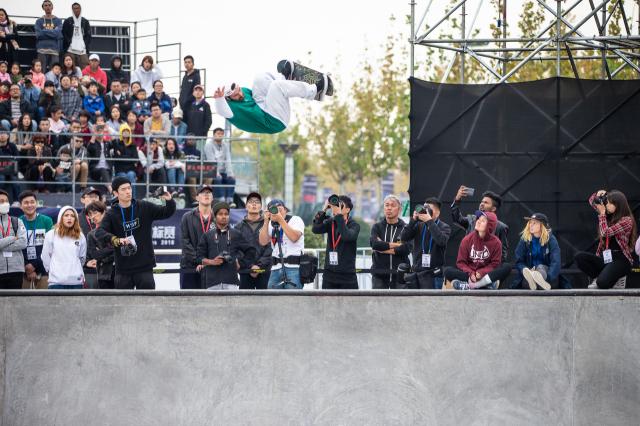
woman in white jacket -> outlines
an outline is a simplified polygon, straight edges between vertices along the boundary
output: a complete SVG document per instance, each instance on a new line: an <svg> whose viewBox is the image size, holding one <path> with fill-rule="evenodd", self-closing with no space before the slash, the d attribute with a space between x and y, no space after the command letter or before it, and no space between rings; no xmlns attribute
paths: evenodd
<svg viewBox="0 0 640 426"><path fill-rule="evenodd" d="M45 268L49 274L48 289L82 289L84 284L83 266L86 258L86 240L81 231L78 215L74 207L66 206L59 211L57 223L54 228L46 233L41 257Z"/></svg>
<svg viewBox="0 0 640 426"><path fill-rule="evenodd" d="M131 82L139 82L142 88L144 88L147 94L154 93L153 84L156 80L160 80L163 78L161 70L157 67L154 67L154 59L150 56L145 56L142 61L141 65L137 69L133 71L131 78Z"/></svg>

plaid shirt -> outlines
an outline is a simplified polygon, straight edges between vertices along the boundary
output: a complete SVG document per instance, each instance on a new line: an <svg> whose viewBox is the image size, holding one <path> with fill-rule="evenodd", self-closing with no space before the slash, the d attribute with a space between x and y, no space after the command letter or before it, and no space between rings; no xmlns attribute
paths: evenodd
<svg viewBox="0 0 640 426"><path fill-rule="evenodd" d="M69 90L60 90L61 107L65 115L68 120L77 119L78 115L82 108L82 100L79 95L76 89L72 88L67 89Z"/></svg>
<svg viewBox="0 0 640 426"><path fill-rule="evenodd" d="M625 257L633 264L633 259L629 242L633 229L634 219L629 216L622 217L617 223L609 225L607 222L606 215L598 215L599 227L599 231L600 237L596 255L600 255L602 251L607 249L607 245L606 241L608 237L615 237ZM597 212L597 210L593 202L596 197L596 192L589 199L589 203Z"/></svg>

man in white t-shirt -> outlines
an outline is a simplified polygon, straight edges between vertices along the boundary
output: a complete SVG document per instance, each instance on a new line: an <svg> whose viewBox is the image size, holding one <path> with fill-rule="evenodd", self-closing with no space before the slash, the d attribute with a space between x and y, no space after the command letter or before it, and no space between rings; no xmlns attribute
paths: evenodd
<svg viewBox="0 0 640 426"><path fill-rule="evenodd" d="M304 249L304 221L298 216L288 215L289 211L282 200L274 199L268 204L267 209L264 213L264 222L269 226L263 226L259 235L259 243L264 246L271 243L273 264L268 285L268 289L303 289L299 272L300 257Z"/></svg>

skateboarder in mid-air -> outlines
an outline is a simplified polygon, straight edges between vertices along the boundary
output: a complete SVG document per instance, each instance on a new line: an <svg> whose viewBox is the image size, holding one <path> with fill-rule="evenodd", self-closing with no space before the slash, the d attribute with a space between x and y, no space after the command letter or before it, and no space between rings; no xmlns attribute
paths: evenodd
<svg viewBox="0 0 640 426"><path fill-rule="evenodd" d="M277 74L268 72L257 75L254 80L252 89L241 87L234 83L226 93L224 87L218 88L214 94L214 104L217 113L228 120L236 127L247 132L272 134L281 132L286 129L290 118L290 110L289 99L294 97L308 99L323 100L325 95L333 95L333 84L328 75L323 74L287 60L278 62Z"/></svg>

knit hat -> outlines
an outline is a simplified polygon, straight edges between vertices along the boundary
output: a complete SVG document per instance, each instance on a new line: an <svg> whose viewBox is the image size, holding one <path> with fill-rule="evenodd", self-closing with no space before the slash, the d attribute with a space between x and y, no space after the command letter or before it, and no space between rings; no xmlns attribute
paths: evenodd
<svg viewBox="0 0 640 426"><path fill-rule="evenodd" d="M230 211L230 207L228 203L224 202L217 202L213 207L213 213L215 217L219 211L223 209L225 209L229 212Z"/></svg>
<svg viewBox="0 0 640 426"><path fill-rule="evenodd" d="M112 191L117 191L119 187L123 185L124 184L131 184L130 180L126 177L122 176L118 176L113 179L111 184L112 188Z"/></svg>
<svg viewBox="0 0 640 426"><path fill-rule="evenodd" d="M72 210L74 213L77 221L78 219L78 214L74 207L72 206L67 205L65 206L64 206L59 210L57 220L58 224L61 221L62 217L67 210Z"/></svg>

